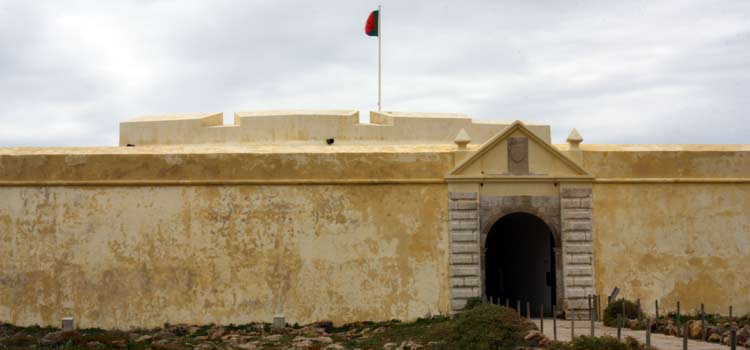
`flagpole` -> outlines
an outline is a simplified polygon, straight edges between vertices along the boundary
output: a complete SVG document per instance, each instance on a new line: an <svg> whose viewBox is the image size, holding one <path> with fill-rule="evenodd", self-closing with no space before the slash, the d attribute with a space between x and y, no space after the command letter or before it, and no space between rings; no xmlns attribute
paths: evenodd
<svg viewBox="0 0 750 350"><path fill-rule="evenodd" d="M382 107L381 100L381 47L382 29L381 31L382 25L382 7L380 4L378 7L378 16L377 20L378 40L378 111L380 112Z"/></svg>

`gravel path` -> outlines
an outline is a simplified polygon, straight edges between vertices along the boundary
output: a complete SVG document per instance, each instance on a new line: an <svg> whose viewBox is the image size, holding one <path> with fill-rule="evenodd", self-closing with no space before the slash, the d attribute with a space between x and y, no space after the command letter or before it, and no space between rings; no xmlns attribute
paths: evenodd
<svg viewBox="0 0 750 350"><path fill-rule="evenodd" d="M661 350L682 350L682 338L652 333L651 338L651 345ZM688 340L688 350L729 350L729 347L715 343L711 343L694 340ZM567 341L571 340L571 322L566 320L557 320L557 336L558 340ZM605 326L600 322L595 323L595 336L605 335L617 337L617 329ZM575 335L590 335L590 321L575 321ZM646 332L627 329L622 329L622 337L630 336L644 343L645 341ZM553 339L553 323L552 319L544 319L544 334ZM534 323L539 326L539 321L537 318ZM748 349L738 346L738 350Z"/></svg>

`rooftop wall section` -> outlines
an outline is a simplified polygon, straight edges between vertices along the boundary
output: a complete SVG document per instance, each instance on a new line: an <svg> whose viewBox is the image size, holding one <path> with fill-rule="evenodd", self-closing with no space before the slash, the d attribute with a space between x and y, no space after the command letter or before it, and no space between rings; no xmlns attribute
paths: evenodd
<svg viewBox="0 0 750 350"><path fill-rule="evenodd" d="M462 128L468 132L474 144L481 144L510 124L510 122L475 122L470 117L458 114L382 112L371 112L371 124L359 123L359 112L354 110L327 110L315 111L305 110L301 111L269 111L235 112L233 125L223 125L223 113L150 116L142 117L123 122L120 126L120 145L125 146L129 144L138 146L155 145L207 144L224 143L284 143L288 142L323 143L328 139L333 139L337 142L387 144L452 144L455 137ZM550 127L546 125L527 125L531 131L550 143Z"/></svg>

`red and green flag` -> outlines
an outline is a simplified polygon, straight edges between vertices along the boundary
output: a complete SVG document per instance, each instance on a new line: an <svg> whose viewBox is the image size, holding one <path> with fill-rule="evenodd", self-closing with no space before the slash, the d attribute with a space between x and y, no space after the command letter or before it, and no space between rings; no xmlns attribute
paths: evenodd
<svg viewBox="0 0 750 350"><path fill-rule="evenodd" d="M379 10L374 10L376 11L372 11L367 19L365 26L365 31L366 35L371 36L379 36Z"/></svg>

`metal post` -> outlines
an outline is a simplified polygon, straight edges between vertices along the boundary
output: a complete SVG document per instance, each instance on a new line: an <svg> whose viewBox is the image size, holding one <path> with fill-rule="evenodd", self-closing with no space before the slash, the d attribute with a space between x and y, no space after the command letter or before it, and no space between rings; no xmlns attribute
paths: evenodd
<svg viewBox="0 0 750 350"><path fill-rule="evenodd" d="M540 306L540 315L539 313L540 319L540 328L542 335L544 332L544 305L543 302Z"/></svg>
<svg viewBox="0 0 750 350"><path fill-rule="evenodd" d="M617 319L617 337L619 341L621 339L621 335L622 321L623 317L621 314Z"/></svg>
<svg viewBox="0 0 750 350"><path fill-rule="evenodd" d="M595 328L594 313L594 309L592 308L589 309L590 323L590 336L593 337L595 336Z"/></svg>
<svg viewBox="0 0 750 350"><path fill-rule="evenodd" d="M637 311L637 317L640 321L641 317L641 306L640 299L639 297L636 301Z"/></svg>
<svg viewBox="0 0 750 350"><path fill-rule="evenodd" d="M730 327L732 326L733 322L733 308L731 304L729 307L729 321Z"/></svg>
<svg viewBox="0 0 750 350"><path fill-rule="evenodd" d="M520 300L517 300L516 309L518 316L521 316L522 313L521 308Z"/></svg>
<svg viewBox="0 0 750 350"><path fill-rule="evenodd" d="M737 335L737 331L736 328L732 327L731 326L730 333L730 350L736 350Z"/></svg>
<svg viewBox="0 0 750 350"><path fill-rule="evenodd" d="M647 318L646 325L646 350L650 350L651 348L651 318Z"/></svg>
<svg viewBox="0 0 750 350"><path fill-rule="evenodd" d="M680 303L681 302L677 301L677 324L680 325L681 323L680 307Z"/></svg>
<svg viewBox="0 0 750 350"><path fill-rule="evenodd" d="M506 300L505 307L508 308L509 308L509 300L507 297Z"/></svg>
<svg viewBox="0 0 750 350"><path fill-rule="evenodd" d="M571 340L572 342L575 338L575 324L574 319L571 315Z"/></svg>
<svg viewBox="0 0 750 350"><path fill-rule="evenodd" d="M701 319L701 328L702 332L701 335L701 339L704 340L706 339L707 330L705 326L705 312L704 305L702 302L700 307Z"/></svg>
<svg viewBox="0 0 750 350"><path fill-rule="evenodd" d="M601 295L597 295L597 320L598 322L601 318L602 313L601 312Z"/></svg>
<svg viewBox="0 0 750 350"><path fill-rule="evenodd" d="M688 331L687 322L683 327L683 350L687 350L688 348Z"/></svg>
<svg viewBox="0 0 750 350"><path fill-rule="evenodd" d="M659 314L659 310L658 299L656 299L655 302L655 316L658 324Z"/></svg>
<svg viewBox="0 0 750 350"><path fill-rule="evenodd" d="M557 341L557 333L556 320L557 318L556 305L553 305L552 307L553 331L553 340L556 341Z"/></svg>
<svg viewBox="0 0 750 350"><path fill-rule="evenodd" d="M380 112L382 107L381 92L381 51L382 29L382 6L378 5L378 12L377 20L378 36L378 112Z"/></svg>
<svg viewBox="0 0 750 350"><path fill-rule="evenodd" d="M527 301L526 304L526 313L527 317L526 318L530 320L531 318L530 302Z"/></svg>

